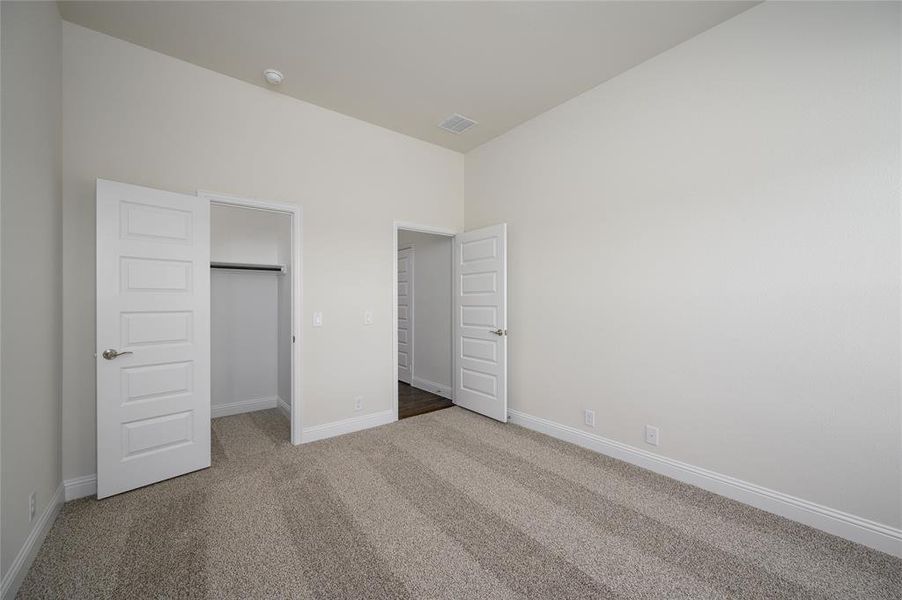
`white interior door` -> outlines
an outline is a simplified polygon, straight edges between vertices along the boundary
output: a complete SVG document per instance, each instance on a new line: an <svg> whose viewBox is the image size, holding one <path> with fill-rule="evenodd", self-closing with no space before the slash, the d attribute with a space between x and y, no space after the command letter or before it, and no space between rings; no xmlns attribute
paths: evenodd
<svg viewBox="0 0 902 600"><path fill-rule="evenodd" d="M398 250L398 377L400 381L410 384L412 379L413 344L413 248Z"/></svg>
<svg viewBox="0 0 902 600"><path fill-rule="evenodd" d="M97 180L97 496L101 498L210 466L210 314L209 201L195 197L108 181Z"/></svg>
<svg viewBox="0 0 902 600"><path fill-rule="evenodd" d="M459 234L454 238L454 350L455 354L454 403L503 422L507 422L507 396L506 223Z"/></svg>

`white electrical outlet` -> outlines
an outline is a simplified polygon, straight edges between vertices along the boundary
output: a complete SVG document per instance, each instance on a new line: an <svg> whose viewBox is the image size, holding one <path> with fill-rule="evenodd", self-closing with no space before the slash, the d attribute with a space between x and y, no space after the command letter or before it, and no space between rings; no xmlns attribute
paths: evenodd
<svg viewBox="0 0 902 600"><path fill-rule="evenodd" d="M594 411L586 409L588 410L584 410L584 422L586 426L593 427L595 426L595 415Z"/></svg>
<svg viewBox="0 0 902 600"><path fill-rule="evenodd" d="M646 443L655 446L659 446L660 438L660 433L659 428L649 425L645 425L645 439Z"/></svg>
<svg viewBox="0 0 902 600"><path fill-rule="evenodd" d="M28 519L29 523L33 521L35 517L36 511L36 492L34 491L28 496Z"/></svg>
<svg viewBox="0 0 902 600"><path fill-rule="evenodd" d="M363 406L363 396L356 396L354 399L354 409L355 411L360 410L362 410Z"/></svg>

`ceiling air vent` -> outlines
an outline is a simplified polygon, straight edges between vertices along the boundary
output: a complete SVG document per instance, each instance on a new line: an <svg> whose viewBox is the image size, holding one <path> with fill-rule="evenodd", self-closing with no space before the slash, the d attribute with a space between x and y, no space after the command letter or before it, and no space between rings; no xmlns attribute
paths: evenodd
<svg viewBox="0 0 902 600"><path fill-rule="evenodd" d="M440 123L438 127L455 134L460 134L477 124L477 122L459 114L453 114Z"/></svg>

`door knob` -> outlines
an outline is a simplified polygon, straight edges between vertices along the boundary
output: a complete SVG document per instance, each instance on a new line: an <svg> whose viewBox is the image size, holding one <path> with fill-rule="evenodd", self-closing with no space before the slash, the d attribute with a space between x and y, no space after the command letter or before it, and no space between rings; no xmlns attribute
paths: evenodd
<svg viewBox="0 0 902 600"><path fill-rule="evenodd" d="M491 333L492 333L499 336L503 336L507 334L507 331L502 329L498 329L496 330L492 330Z"/></svg>
<svg viewBox="0 0 902 600"><path fill-rule="evenodd" d="M108 349L103 351L102 355L104 359L108 360L112 360L120 356L133 353L130 351L120 352L115 349Z"/></svg>

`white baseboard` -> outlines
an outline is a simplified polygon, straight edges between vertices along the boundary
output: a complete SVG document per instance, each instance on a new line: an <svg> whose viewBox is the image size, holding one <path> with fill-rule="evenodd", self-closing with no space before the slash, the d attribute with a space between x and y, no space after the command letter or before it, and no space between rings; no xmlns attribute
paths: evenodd
<svg viewBox="0 0 902 600"><path fill-rule="evenodd" d="M290 419L291 415L291 406L280 397L277 397L277 407L282 411L284 415Z"/></svg>
<svg viewBox="0 0 902 600"><path fill-rule="evenodd" d="M279 400L277 396L270 397L258 398L235 402L225 404L211 405L211 416L214 418L233 415L260 410L277 408Z"/></svg>
<svg viewBox="0 0 902 600"><path fill-rule="evenodd" d="M641 467L666 476L798 522L857 543L879 550L898 557L902 557L902 529L863 518L725 475L637 448L594 434L515 410L509 410L509 420L513 423Z"/></svg>
<svg viewBox="0 0 902 600"><path fill-rule="evenodd" d="M395 410L388 410L325 424L307 427L302 430L301 443L307 443L386 424L396 421Z"/></svg>
<svg viewBox="0 0 902 600"><path fill-rule="evenodd" d="M42 513L34 523L33 527L3 578L0 584L0 599L5 600L12 600L15 596L46 536L58 515L63 502L64 486L60 484Z"/></svg>
<svg viewBox="0 0 902 600"><path fill-rule="evenodd" d="M88 475L64 480L63 484L65 491L64 497L66 502L85 497L96 495L97 487L97 479L96 474Z"/></svg>
<svg viewBox="0 0 902 600"><path fill-rule="evenodd" d="M453 400L452 387L440 384L414 376L411 381L410 386L436 394L450 400Z"/></svg>

